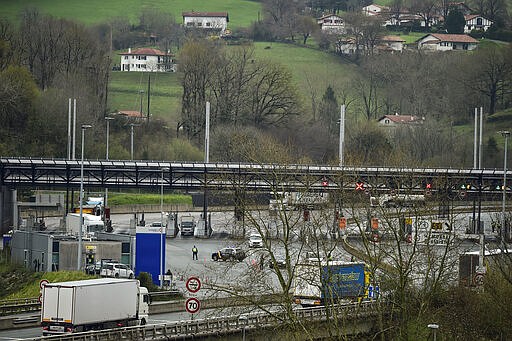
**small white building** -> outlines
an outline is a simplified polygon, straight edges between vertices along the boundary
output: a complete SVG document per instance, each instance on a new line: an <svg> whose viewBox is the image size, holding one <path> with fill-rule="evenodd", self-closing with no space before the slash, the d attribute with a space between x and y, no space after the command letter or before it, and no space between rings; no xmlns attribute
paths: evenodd
<svg viewBox="0 0 512 341"><path fill-rule="evenodd" d="M370 4L370 5L363 7L362 10L365 15L370 16L380 15L385 13L389 13L390 12L390 8L388 7L375 4Z"/></svg>
<svg viewBox="0 0 512 341"><path fill-rule="evenodd" d="M176 71L176 66L172 54L167 54L157 49L149 48L141 48L133 50L130 47L126 53L120 53L121 57L121 71L148 72L172 72Z"/></svg>
<svg viewBox="0 0 512 341"><path fill-rule="evenodd" d="M473 15L466 15L465 18L466 24L465 22L464 31L465 33L469 33L473 30L480 30L485 32L486 31L490 28L493 23L494 22L490 20L485 18L480 15L476 14L471 14Z"/></svg>
<svg viewBox="0 0 512 341"><path fill-rule="evenodd" d="M475 39L468 35L462 34L447 34L433 33L424 36L417 41L418 49L436 51L464 50L475 50L479 42Z"/></svg>
<svg viewBox="0 0 512 341"><path fill-rule="evenodd" d="M391 52L402 52L404 48L404 43L407 41L399 36L393 35L386 35L388 36L383 36L379 41L378 49L384 52L386 51Z"/></svg>
<svg viewBox="0 0 512 341"><path fill-rule="evenodd" d="M224 33L226 31L229 20L228 12L182 12L183 22L184 28L195 28L207 30L219 31L220 33Z"/></svg>
<svg viewBox="0 0 512 341"><path fill-rule="evenodd" d="M341 33L345 32L345 24L343 18L335 14L329 14L321 17L317 19L317 22L323 32L328 33Z"/></svg>

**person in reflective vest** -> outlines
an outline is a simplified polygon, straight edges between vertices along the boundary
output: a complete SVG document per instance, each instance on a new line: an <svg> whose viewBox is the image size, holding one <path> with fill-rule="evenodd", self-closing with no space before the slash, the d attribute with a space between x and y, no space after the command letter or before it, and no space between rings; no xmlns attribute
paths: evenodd
<svg viewBox="0 0 512 341"><path fill-rule="evenodd" d="M198 250L196 246L194 245L192 249L193 259L193 260L197 260L198 258Z"/></svg>

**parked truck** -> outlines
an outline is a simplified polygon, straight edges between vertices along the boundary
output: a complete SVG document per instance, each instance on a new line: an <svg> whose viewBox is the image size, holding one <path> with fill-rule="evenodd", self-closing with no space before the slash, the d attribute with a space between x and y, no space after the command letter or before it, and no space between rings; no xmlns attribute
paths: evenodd
<svg viewBox="0 0 512 341"><path fill-rule="evenodd" d="M366 297L369 284L369 274L365 269L365 263L361 262L323 261L319 262L309 262L297 265L297 270L293 285L294 291L293 296L295 304L299 304L305 307L323 305L327 302L335 303L356 301Z"/></svg>
<svg viewBox="0 0 512 341"><path fill-rule="evenodd" d="M271 198L269 202L269 210L272 211L283 210L310 209L316 209L324 207L328 205L329 201L329 194L322 192L271 192Z"/></svg>
<svg viewBox="0 0 512 341"><path fill-rule="evenodd" d="M196 222L193 216L189 215L182 215L180 219L180 225L181 235L184 236L194 236L195 226L196 228Z"/></svg>
<svg viewBox="0 0 512 341"><path fill-rule="evenodd" d="M41 324L43 331L43 335L51 335L105 329L138 325L143 325L147 323L149 314L149 296L146 287L141 287L138 280L126 279L103 278L55 283L49 283L43 286L42 293Z"/></svg>
<svg viewBox="0 0 512 341"><path fill-rule="evenodd" d="M105 225L103 221L100 216L89 214L83 213L83 220L84 226L82 232L94 235L94 233L99 232L103 232L105 229ZM69 213L66 217L66 232L70 234L77 235L79 231L80 227L80 215L76 213Z"/></svg>
<svg viewBox="0 0 512 341"><path fill-rule="evenodd" d="M419 194L385 194L378 197L370 197L370 205L373 207L383 207L387 208L392 207L417 207L425 204L425 195Z"/></svg>

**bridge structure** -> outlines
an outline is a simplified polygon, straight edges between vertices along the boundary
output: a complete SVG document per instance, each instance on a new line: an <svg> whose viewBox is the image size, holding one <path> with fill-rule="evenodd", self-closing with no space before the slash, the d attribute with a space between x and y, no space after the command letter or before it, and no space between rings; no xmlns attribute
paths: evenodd
<svg viewBox="0 0 512 341"><path fill-rule="evenodd" d="M85 188L118 189L128 188L152 190L163 185L166 190L183 190L188 191L201 190L290 191L306 190L311 191L361 190L375 194L392 191L414 192L463 191L467 193L502 193L504 171L493 169L412 168L315 166L311 165L227 163L175 162L162 161L90 160L83 160L83 179L81 175L81 160L20 158L9 158L1 157L0 162L0 187L16 188L77 189L82 181ZM512 171L507 171L507 177L512 177ZM505 191L511 191L508 185Z"/></svg>

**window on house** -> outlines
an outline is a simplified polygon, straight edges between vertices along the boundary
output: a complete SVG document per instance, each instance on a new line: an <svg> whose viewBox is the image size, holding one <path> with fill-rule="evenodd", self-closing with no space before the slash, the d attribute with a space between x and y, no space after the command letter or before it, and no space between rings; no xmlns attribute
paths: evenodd
<svg viewBox="0 0 512 341"><path fill-rule="evenodd" d="M199 21L197 24L198 27L201 27L202 25L201 21L200 23Z"/></svg>
<svg viewBox="0 0 512 341"><path fill-rule="evenodd" d="M190 26L188 27L193 26L194 26L194 23L192 22L187 22L187 26Z"/></svg>
<svg viewBox="0 0 512 341"><path fill-rule="evenodd" d="M206 24L207 27L210 27L211 25L210 21L209 23L208 21Z"/></svg>
<svg viewBox="0 0 512 341"><path fill-rule="evenodd" d="M483 22L482 18L477 18L477 24L478 26L482 26Z"/></svg>
<svg viewBox="0 0 512 341"><path fill-rule="evenodd" d="M128 60L128 56L124 56L124 59L127 60Z"/></svg>

